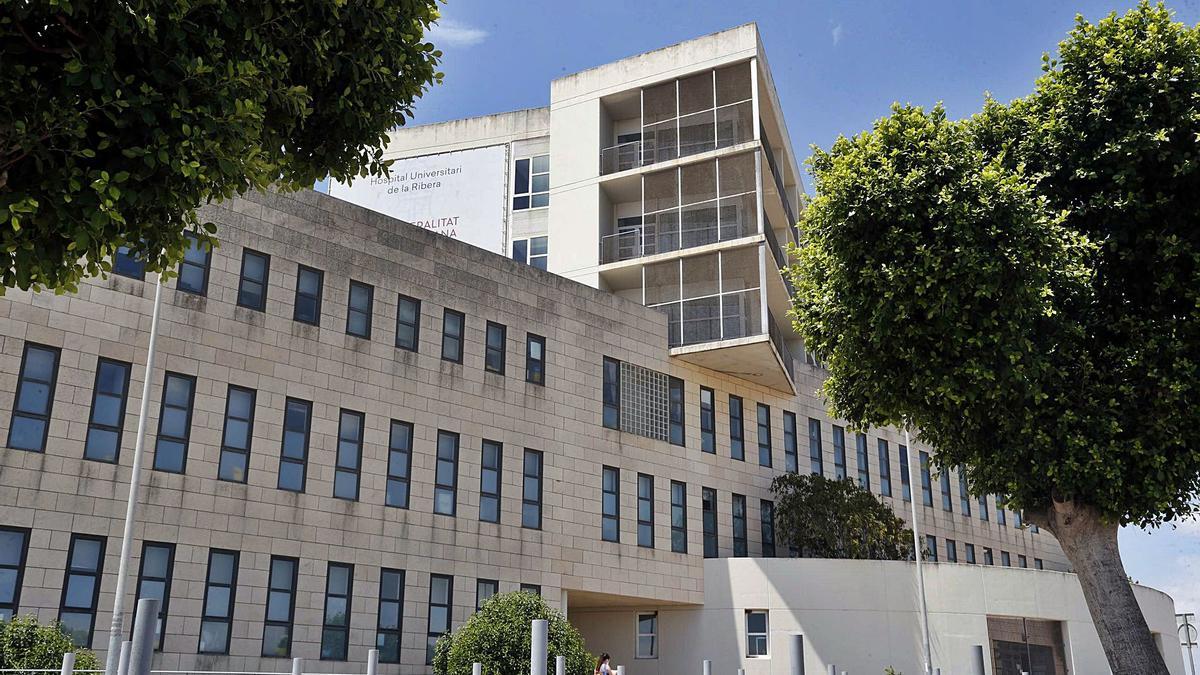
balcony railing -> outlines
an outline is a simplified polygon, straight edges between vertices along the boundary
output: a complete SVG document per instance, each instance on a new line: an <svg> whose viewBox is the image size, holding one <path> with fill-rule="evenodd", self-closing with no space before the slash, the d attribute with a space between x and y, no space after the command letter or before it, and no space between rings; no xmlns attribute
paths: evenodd
<svg viewBox="0 0 1200 675"><path fill-rule="evenodd" d="M759 288L745 290L735 291L661 304L652 306L668 314L668 330L669 346L673 347L725 340L762 334L763 330Z"/></svg>
<svg viewBox="0 0 1200 675"><path fill-rule="evenodd" d="M783 178L776 161L764 128L760 132L761 143L772 175L786 215L788 219L788 227L792 229L795 239L799 238L796 230L797 219L793 210L787 191L783 182Z"/></svg>
<svg viewBox="0 0 1200 675"><path fill-rule="evenodd" d="M602 149L600 160L600 174L604 175L701 153L750 141L754 139L753 104L750 99L642 126L641 139Z"/></svg>
<svg viewBox="0 0 1200 675"><path fill-rule="evenodd" d="M642 215L642 224L618 226L618 231L601 237L600 246L600 262L604 264L706 245L750 236L757 232L756 197L755 192L746 192Z"/></svg>
<svg viewBox="0 0 1200 675"><path fill-rule="evenodd" d="M642 154L642 144L640 140L623 143L601 150L601 175L605 175L640 167L644 165Z"/></svg>
<svg viewBox="0 0 1200 675"><path fill-rule="evenodd" d="M779 243L774 231L769 222L765 221L765 232L767 244L778 269L782 279L788 291L789 296L795 296L795 289L789 278L785 272L788 268L788 259L787 255Z"/></svg>
<svg viewBox="0 0 1200 675"><path fill-rule="evenodd" d="M789 348L788 348L782 332L779 328L772 313L768 311L768 330L770 340L775 347L784 364L785 370L790 380L795 383L795 361Z"/></svg>

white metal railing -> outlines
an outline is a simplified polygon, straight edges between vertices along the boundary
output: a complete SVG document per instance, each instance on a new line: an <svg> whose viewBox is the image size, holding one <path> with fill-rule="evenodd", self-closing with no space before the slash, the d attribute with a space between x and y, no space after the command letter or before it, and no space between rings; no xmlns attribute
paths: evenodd
<svg viewBox="0 0 1200 675"><path fill-rule="evenodd" d="M732 291L649 305L666 313L668 317L669 347L676 347L764 334L759 298L760 288L755 288Z"/></svg>
<svg viewBox="0 0 1200 675"><path fill-rule="evenodd" d="M734 145L754 140L753 99L746 99L640 126L642 139L619 144L602 149L600 155L600 175L627 170Z"/></svg>
<svg viewBox="0 0 1200 675"><path fill-rule="evenodd" d="M757 232L757 219L754 209L739 208L741 198L756 195L756 191L750 190L687 204L644 213L641 224L618 226L618 231L601 237L599 255L601 264L621 261L751 236ZM730 210L734 217L725 217Z"/></svg>

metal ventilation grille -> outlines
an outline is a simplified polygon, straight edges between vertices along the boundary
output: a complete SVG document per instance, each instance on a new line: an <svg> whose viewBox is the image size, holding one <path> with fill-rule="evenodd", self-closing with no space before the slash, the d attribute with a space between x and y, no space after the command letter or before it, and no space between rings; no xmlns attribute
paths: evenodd
<svg viewBox="0 0 1200 675"><path fill-rule="evenodd" d="M621 362L621 408L620 412L621 430L654 439L668 440L669 432L669 384L667 375L659 372L625 362Z"/></svg>

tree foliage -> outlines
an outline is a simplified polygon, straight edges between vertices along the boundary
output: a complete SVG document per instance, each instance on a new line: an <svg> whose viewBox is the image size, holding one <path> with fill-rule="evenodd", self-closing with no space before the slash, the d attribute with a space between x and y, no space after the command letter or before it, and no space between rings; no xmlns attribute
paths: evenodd
<svg viewBox="0 0 1200 675"><path fill-rule="evenodd" d="M484 675L505 675L528 672L531 643L531 620L548 619L548 657L547 672L554 672L556 656L566 656L566 674L571 675L591 675L595 661L585 647L582 637L560 612L549 607L539 595L527 591L494 595L456 631L443 635L435 644L434 672L438 675L471 675L473 662L482 663Z"/></svg>
<svg viewBox="0 0 1200 675"><path fill-rule="evenodd" d="M0 669L21 671L56 670L61 669L64 652L75 652L75 670L97 670L103 668L94 653L86 649L76 648L69 637L58 624L40 625L34 616L17 616L7 621L0 621Z"/></svg>
<svg viewBox="0 0 1200 675"><path fill-rule="evenodd" d="M119 245L127 245L154 270L172 270L187 246L186 230L212 245L214 226L200 223L194 210L201 204L272 185L282 190L308 187L327 174L341 180L385 171L382 150L388 130L405 123L415 100L442 75L435 70L441 54L423 36L437 16L436 0L323 0L250 2L169 0L34 0L6 3L0 18L0 245L6 263L0 287L74 289L80 278L108 271L108 258Z"/></svg>
<svg viewBox="0 0 1200 675"><path fill-rule="evenodd" d="M798 291L794 320L809 345L830 367L824 390L838 415L860 425L910 424L936 451L941 466L966 466L974 490L1006 495L1035 520L1057 501L1087 504L1109 523L1150 525L1195 512L1200 472L1200 226L1200 30L1175 23L1165 8L1144 3L1123 17L1112 15L1094 25L1081 18L1029 96L1006 105L990 100L974 119L947 121L943 110L899 106L860 136L838 139L829 152L818 150L810 161L818 194L804 214L805 237L793 275Z"/></svg>
<svg viewBox="0 0 1200 675"><path fill-rule="evenodd" d="M788 473L776 476L772 483L772 490L777 497L776 516L776 530L781 543L797 551L803 557L896 560L909 560L913 550L913 533L890 507L849 479L834 480L818 475Z"/></svg>

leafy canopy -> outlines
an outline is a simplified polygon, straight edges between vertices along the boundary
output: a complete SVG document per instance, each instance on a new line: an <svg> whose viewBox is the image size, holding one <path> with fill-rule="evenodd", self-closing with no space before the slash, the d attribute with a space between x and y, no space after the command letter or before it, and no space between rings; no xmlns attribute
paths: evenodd
<svg viewBox="0 0 1200 675"><path fill-rule="evenodd" d="M1010 495L1010 502L1036 516L1057 500L1089 504L1111 523L1150 525L1195 512L1200 480L1200 131L1200 29L1173 22L1168 9L1143 3L1122 17L1114 14L1093 25L1080 18L1029 96L1007 105L989 100L981 113L966 121L947 121L943 110L901 106L858 137L842 138L810 159L817 195L803 216L805 235L792 276L796 284L795 323L809 345L830 367L824 389L836 414L862 426L910 424L936 449L941 466L965 466L975 491Z"/></svg>
<svg viewBox="0 0 1200 675"><path fill-rule="evenodd" d="M436 0L193 1L189 0L38 0L8 3L0 19L0 258L5 262L0 288L74 290L80 278L108 271L111 253L126 244L154 270L172 270L187 246L186 230L212 245L215 226L198 222L196 206L271 185L284 190L308 187L327 174L341 180L385 171L382 150L388 130L405 123L415 100L442 75L435 70L441 55L423 36L437 15Z"/></svg>
<svg viewBox="0 0 1200 675"><path fill-rule="evenodd" d="M456 631L443 635L435 644L434 671L437 675L471 675L473 662L481 662L483 675L505 675L528 672L531 646L531 620L548 619L548 657L547 672L554 672L556 655L566 657L566 675L591 675L595 664L580 635L561 613L549 607L538 594L523 591L494 595Z"/></svg>
<svg viewBox="0 0 1200 675"><path fill-rule="evenodd" d="M0 670L50 670L57 671L62 667L63 653L75 651L75 670L97 670L103 668L94 653L86 649L77 649L72 643L71 639L57 624L39 625L36 618L32 615L23 617L16 616L7 621L0 621Z"/></svg>
<svg viewBox="0 0 1200 675"><path fill-rule="evenodd" d="M890 507L850 479L834 480L818 475L788 473L776 476L772 483L772 491L777 495L776 528L781 542L804 557L895 560L909 560L913 549L913 533Z"/></svg>

